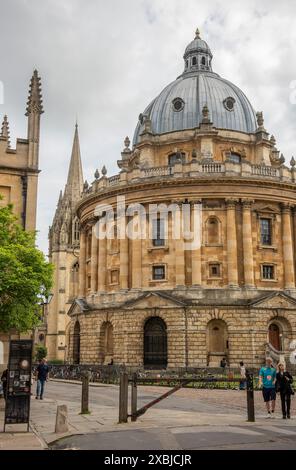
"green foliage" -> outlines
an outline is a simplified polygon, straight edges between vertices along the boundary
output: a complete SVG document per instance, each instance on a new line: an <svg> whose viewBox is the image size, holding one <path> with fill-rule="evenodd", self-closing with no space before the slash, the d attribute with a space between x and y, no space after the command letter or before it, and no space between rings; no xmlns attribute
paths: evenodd
<svg viewBox="0 0 296 470"><path fill-rule="evenodd" d="M0 331L7 331L11 329L15 329L21 332L27 331L37 326L40 320L40 296L43 295L47 297L52 286L53 269L52 265L47 262L43 253L35 247L35 233L28 233L17 223L17 219L13 214L11 205L0 207Z"/></svg>
<svg viewBox="0 0 296 470"><path fill-rule="evenodd" d="M46 358L47 354L47 349L46 347L42 345L38 345L35 350L35 356L36 360L40 360L44 358Z"/></svg>
<svg viewBox="0 0 296 470"><path fill-rule="evenodd" d="M47 362L49 363L47 364L52 365L63 365L64 363L64 361L63 360L55 359Z"/></svg>

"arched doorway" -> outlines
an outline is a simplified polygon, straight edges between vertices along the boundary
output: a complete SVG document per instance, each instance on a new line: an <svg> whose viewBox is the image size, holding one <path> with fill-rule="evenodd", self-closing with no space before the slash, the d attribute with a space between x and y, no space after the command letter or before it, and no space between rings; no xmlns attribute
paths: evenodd
<svg viewBox="0 0 296 470"><path fill-rule="evenodd" d="M281 339L280 330L279 326L275 323L271 323L269 326L269 342L277 351L281 351L282 350Z"/></svg>
<svg viewBox="0 0 296 470"><path fill-rule="evenodd" d="M148 368L166 368L167 364L167 331L165 322L161 318L157 317L154 317L147 320L144 327L144 366Z"/></svg>
<svg viewBox="0 0 296 470"><path fill-rule="evenodd" d="M102 364L110 364L113 359L114 351L114 335L113 333L114 329L112 324L108 321L109 322L104 322L101 327L100 338L100 352Z"/></svg>
<svg viewBox="0 0 296 470"><path fill-rule="evenodd" d="M207 328L207 339L208 361L208 366L216 367L220 365L221 359L225 357L227 360L228 354L228 339L227 324L222 320L217 319L209 321Z"/></svg>
<svg viewBox="0 0 296 470"><path fill-rule="evenodd" d="M73 363L75 364L79 364L80 362L80 325L79 321L76 321L74 328L73 341Z"/></svg>

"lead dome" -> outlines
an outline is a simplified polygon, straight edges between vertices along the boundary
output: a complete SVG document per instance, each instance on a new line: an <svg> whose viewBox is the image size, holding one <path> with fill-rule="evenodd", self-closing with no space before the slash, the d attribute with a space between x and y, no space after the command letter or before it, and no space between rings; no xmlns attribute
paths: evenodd
<svg viewBox="0 0 296 470"><path fill-rule="evenodd" d="M134 146L140 143L141 134L144 129L144 125L147 118L151 123L151 132L156 135L197 128L202 120L202 109L207 104L213 126L217 128L248 133L254 133L257 127L256 114L247 97L237 86L212 71L212 53L207 43L200 38L199 30L197 30L195 38L186 48L184 55L185 66L183 74L165 88L149 105L140 116L135 132L133 142Z"/></svg>

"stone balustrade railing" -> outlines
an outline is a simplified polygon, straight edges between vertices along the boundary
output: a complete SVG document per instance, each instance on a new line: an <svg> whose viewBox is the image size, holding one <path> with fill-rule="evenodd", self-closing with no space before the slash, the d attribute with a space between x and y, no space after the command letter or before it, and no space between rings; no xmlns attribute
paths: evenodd
<svg viewBox="0 0 296 470"><path fill-rule="evenodd" d="M194 161L185 164L178 162L172 166L143 168L137 167L131 170L122 172L109 178L104 176L94 182L84 193L88 193L100 191L110 187L127 185L145 179L159 178L202 177L212 173L216 177L227 176L236 176L250 178L260 178L293 183L296 183L296 167L290 168L284 166L278 167L274 167L266 165L252 164L248 162L235 163L230 161L220 162L211 161L203 162Z"/></svg>

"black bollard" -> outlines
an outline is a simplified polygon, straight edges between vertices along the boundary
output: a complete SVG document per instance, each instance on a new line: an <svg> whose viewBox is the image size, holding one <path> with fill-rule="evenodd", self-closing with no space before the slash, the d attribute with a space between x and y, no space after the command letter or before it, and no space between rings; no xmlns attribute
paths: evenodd
<svg viewBox="0 0 296 470"><path fill-rule="evenodd" d="M88 371L84 373L82 377L82 386L81 405L81 414L89 414L89 388L90 372Z"/></svg>
<svg viewBox="0 0 296 470"><path fill-rule="evenodd" d="M120 375L120 380L119 401L119 423L127 423L128 419L128 373L126 372L121 372Z"/></svg>
<svg viewBox="0 0 296 470"><path fill-rule="evenodd" d="M134 373L132 377L131 390L131 421L133 421L133 422L137 420L137 373Z"/></svg>
<svg viewBox="0 0 296 470"><path fill-rule="evenodd" d="M248 373L246 374L247 382L247 409L248 421L251 422L255 422L255 417L254 398L254 389L253 374Z"/></svg>

